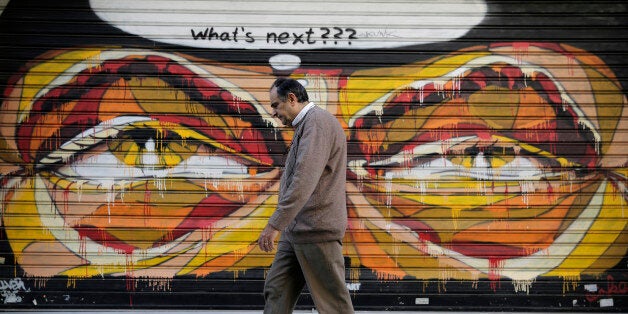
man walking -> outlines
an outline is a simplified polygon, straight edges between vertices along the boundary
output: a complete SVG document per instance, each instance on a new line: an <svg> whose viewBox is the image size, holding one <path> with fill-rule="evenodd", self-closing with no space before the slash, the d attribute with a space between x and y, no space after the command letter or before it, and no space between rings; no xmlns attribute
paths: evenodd
<svg viewBox="0 0 628 314"><path fill-rule="evenodd" d="M287 157L280 183L278 205L258 239L258 246L267 253L274 249L274 241L281 231L276 254L264 286L265 308L263 313L291 313L306 282L319 313L354 313L345 281L344 259L342 253L342 241L347 223L346 198L345 192L347 155L345 134L339 123L333 115L310 102L305 88L296 80L281 77L272 84L270 91L270 99L274 117L279 118L283 124L294 127L294 136Z"/></svg>

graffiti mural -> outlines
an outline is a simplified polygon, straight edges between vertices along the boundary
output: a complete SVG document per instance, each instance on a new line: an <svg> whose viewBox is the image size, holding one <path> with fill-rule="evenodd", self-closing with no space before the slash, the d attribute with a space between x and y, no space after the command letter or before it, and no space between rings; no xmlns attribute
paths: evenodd
<svg viewBox="0 0 628 314"><path fill-rule="evenodd" d="M345 129L349 148L347 189L349 222L344 243L348 277L356 308L391 308L389 301L367 301L370 290L396 291L396 285L413 300L433 284L446 296L448 286L478 294L507 293L523 297L558 284L557 295L580 291L580 302L617 309L626 293L609 287L625 287L626 223L626 184L628 111L620 76L599 55L562 41L487 40L485 44L460 44L454 49L426 55L406 51L400 65L380 59L374 66L360 67L350 62L331 65L301 65L297 54L272 53L268 64L229 61L220 49L241 49L246 57L266 48L283 50L285 45L324 45L320 36L339 27L308 27L282 35L282 27L266 31L239 25L232 30L212 26L184 27L189 36L182 42L144 33L143 29L117 26L119 30L175 46L76 44L48 49L30 57L6 77L0 120L0 164L2 192L2 225L6 254L2 281L19 280L20 287L11 288L4 304L27 304L25 292L44 291L57 280L66 280L67 299L76 286L98 286L97 281L124 279L124 292L141 292L140 282L154 283L163 294L191 292L178 283L190 280L209 288L228 277L235 286L262 279L274 256L256 247L257 238L276 205L279 180L292 133L271 116L267 90L276 77L288 75L301 81L317 105L335 114ZM383 32L346 26L337 30L338 50L378 48L372 38L387 43L380 48L402 48L410 36L392 28ZM114 25L117 19L102 1L92 1L89 7L97 17ZM179 47L202 47L212 41L217 45L202 55ZM474 0L465 9L486 12L486 3ZM262 294L260 286L251 284L246 292ZM114 1L113 5L138 13L141 7L130 8ZM605 293L617 295L611 306ZM261 306L260 296L248 305ZM482 20L467 20L471 28Z"/></svg>

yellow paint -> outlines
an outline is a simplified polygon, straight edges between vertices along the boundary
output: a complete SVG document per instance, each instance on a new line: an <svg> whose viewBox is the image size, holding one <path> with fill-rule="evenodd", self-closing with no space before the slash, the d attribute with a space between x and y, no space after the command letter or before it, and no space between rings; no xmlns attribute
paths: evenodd
<svg viewBox="0 0 628 314"><path fill-rule="evenodd" d="M180 255L186 254L186 253L193 248L189 248L178 252L154 258L143 260L135 264L123 265L116 264L96 265L81 265L60 273L59 275L66 276L73 278L86 278L108 274L115 274L124 273L128 274L130 270L140 270L155 267L163 263Z"/></svg>
<svg viewBox="0 0 628 314"><path fill-rule="evenodd" d="M553 270L547 273L547 276L571 276L575 274L579 275L594 263L616 240L621 234L626 227L628 220L622 209L627 207L626 202L620 192L614 191L612 183L608 182L606 188L600 213L596 218L584 237L579 244L565 260L562 264Z"/></svg>
<svg viewBox="0 0 628 314"><path fill-rule="evenodd" d="M11 200L6 204L2 219L6 234L8 239L24 239L19 241L9 241L11 245L12 250L16 257L18 264L21 257L21 253L32 243L40 241L57 241L43 226L38 210L33 200L35 200L34 185L34 178L27 178L20 184L20 188L15 190L15 193Z"/></svg>
<svg viewBox="0 0 628 314"><path fill-rule="evenodd" d="M600 132L602 143L608 143L615 134L615 130L619 122L622 118L621 114L625 107L614 104L624 104L625 98L619 87L614 84L605 76L594 69L588 68L584 69L589 77L589 81L593 89L601 92L595 94L594 92L595 102L600 105L596 107L598 119L603 118L600 122L602 125ZM602 145L602 153L605 153L610 145Z"/></svg>
<svg viewBox="0 0 628 314"><path fill-rule="evenodd" d="M567 159L563 157L559 157L532 145L516 140L501 136L493 135L493 138L497 139L504 142L516 143L520 147L531 153L539 155L543 157L550 158L558 162L562 168L569 168L577 166L582 166L578 164Z"/></svg>
<svg viewBox="0 0 628 314"><path fill-rule="evenodd" d="M473 52L475 53L462 54L434 59L405 66L389 68L382 68L356 71L348 78L345 92L347 104L341 106L342 115L346 118L352 117L356 113L365 106L374 102L386 94L396 90L400 90L412 82L424 79L432 79L440 77L456 69L458 65L467 63L472 60L489 54L486 52Z"/></svg>
<svg viewBox="0 0 628 314"><path fill-rule="evenodd" d="M77 61L81 61L89 59L96 59L102 50L81 49L67 52L32 67L24 77L24 88L22 92L19 111L23 114L29 112L31 109L33 99L40 90L40 87L48 86L51 82L59 77L59 75L75 65ZM23 116L18 122L23 122ZM99 65L95 62L92 67ZM36 85L39 88L31 88Z"/></svg>
<svg viewBox="0 0 628 314"><path fill-rule="evenodd" d="M353 279L357 279L356 268L374 269L381 280L397 279L408 274L423 278L478 280L477 270L440 256L430 256L417 238L398 238L374 220L391 223L393 219L416 219L437 231L444 247L464 230L475 227L467 238L488 241L509 231L508 240L495 241L509 244L526 239L526 231L546 232L550 222L563 227L577 214L569 213L565 217L560 210L583 205L587 191L580 187L570 193L569 168L582 166L521 141L495 135L483 141L509 148L525 149L527 153L556 161L565 171L543 182L559 195L546 196L543 188L535 190L538 181L528 180L533 189L523 192L522 182L479 180L462 176L447 176L417 180L396 179L386 183L383 171L372 177L367 176L349 184L369 188L369 192L351 191L361 203L356 207L347 239L346 252L352 259ZM241 181L226 179L209 188L197 182L188 185L165 178L163 184L178 192L158 191L145 199L139 182L124 182L124 188L139 187L135 192L127 192L125 201L114 189L113 203L101 205L97 213L102 226L123 226L120 230L111 232L131 244L147 249L153 245L141 241L161 239L177 221L171 217L179 202L199 203L209 193L216 193L228 200L245 203L243 209L225 218L211 235L196 241L184 249L124 265L124 253L117 253L116 258L99 265L78 265L61 273L75 279L108 274L132 274L133 270L153 268L158 273L161 264L178 257L186 263L176 275L204 274L219 268L237 272L247 268L266 267L272 261L272 255L260 251L255 245L260 232L275 208L277 196L267 197L277 191L263 187L265 179L253 178L245 190ZM557 118L550 107L529 88L514 94L502 88L490 87L469 97L469 101L446 101L440 106L412 109L399 119L366 130L350 130L370 153L379 153L395 144L410 141L420 132L438 132L459 122L479 123L493 129L531 129L543 132L548 121ZM319 77L312 86L323 102L336 96L341 100L340 111L345 122L366 106L404 91L410 84L419 80L431 80L445 85L455 83L456 78L439 79L444 75L475 59L490 54L483 51L458 53L404 66L356 71L347 78L346 88L338 92L323 84L334 78ZM136 78L114 85L105 99L106 118L121 114L142 114L140 107L149 114L193 114L212 127L223 129L229 141L237 142L253 125L237 117L220 117L158 78ZM603 198L601 211L582 240L560 266L546 274L576 281L581 274L601 266L610 268L615 265L603 264L598 260L624 255L626 250L620 251L627 222L624 211L626 204L624 196L609 183ZM33 179L27 178L7 199L3 219L8 241L18 261L31 244L45 245L53 241L59 255L72 253L47 230L36 206ZM258 165L261 161L229 147L193 129L170 123L151 121L133 124L127 128L152 128L156 133L155 141L168 142L168 131L181 138L160 146L159 156L161 165L168 167L182 163L203 144ZM19 109L22 115L17 122L22 122L38 92L76 64L82 63L88 70L99 67L101 50L86 49L63 53L32 67L25 75ZM604 70L585 68L596 104L581 104L595 107L600 122L601 148L606 149L616 134L615 129L621 122L625 97ZM142 166L142 146L120 137L107 140L109 150L127 165ZM49 176L57 191L39 191L61 195L60 189L72 188L71 193L77 193L77 181ZM468 169L473 167L475 156L458 153L445 156L454 163ZM504 153L489 160L495 174L516 155ZM85 194L93 200L108 193L107 188L85 185ZM146 223L151 215L170 218L168 228ZM153 208L119 206L109 210L118 200L122 202L149 203ZM531 254L543 246L530 241L521 245ZM63 117L59 115L48 118L51 125L61 123ZM547 212L553 214L545 222L533 219ZM558 233L549 233L541 244L550 243ZM133 96L138 99L128 103L113 101ZM107 220L112 212L127 220ZM58 108L61 113L70 111L72 103ZM259 90L243 73L241 80ZM289 140L292 132L287 129L281 138ZM515 187L513 193L497 192L510 187ZM618 156L624 151L621 147L610 154ZM257 168L250 167L250 175L257 175ZM1 147L11 147L3 137ZM535 203L527 208L528 200L533 198ZM184 254L194 254L189 262ZM626 176L626 169L615 171ZM570 198L579 198L575 206ZM34 253L29 260L40 258Z"/></svg>
<svg viewBox="0 0 628 314"><path fill-rule="evenodd" d="M242 217L237 221L215 233L211 238L200 250L176 275L184 275L192 272L208 261L226 254L247 248L259 238L259 233L252 230L262 230L266 224L266 220L260 217L270 217L275 209L277 201L277 196L272 196L266 200L253 211L250 215Z"/></svg>
<svg viewBox="0 0 628 314"><path fill-rule="evenodd" d="M174 127L169 127L162 122L158 121L143 121L145 122L137 123L128 127L128 130L135 128L139 129L144 128L151 128L155 129L157 133L162 133L167 130L175 133L181 137L182 141L190 140L194 140L200 143L208 144L225 152L242 158L246 160L251 161L257 164L266 164L260 160L249 155L237 151L213 139L190 128L180 126ZM126 163L127 161L136 162L129 165L140 165L141 163L140 159L141 155L140 153L141 148L137 147L132 150L138 152L134 154L127 154L122 160ZM125 145L135 146L133 142L128 142ZM178 164L165 163L171 166ZM185 152L176 152L184 155L185 155ZM123 149L128 146L120 147ZM168 162L165 159L164 162Z"/></svg>

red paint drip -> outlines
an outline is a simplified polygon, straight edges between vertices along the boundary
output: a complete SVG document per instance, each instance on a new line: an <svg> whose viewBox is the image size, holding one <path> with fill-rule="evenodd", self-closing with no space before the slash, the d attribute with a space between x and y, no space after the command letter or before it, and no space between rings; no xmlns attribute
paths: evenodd
<svg viewBox="0 0 628 314"><path fill-rule="evenodd" d="M132 297L136 287L136 280L134 277L133 270L134 272L134 266L132 260L132 253L128 253L124 255L126 256L125 278L126 288L129 293L129 304L133 306L133 301Z"/></svg>
<svg viewBox="0 0 628 314"><path fill-rule="evenodd" d="M501 286L500 277L501 279L501 271L504 265L504 259L502 258L489 257L488 260L489 267L488 272L488 278L490 282L490 286L493 291L497 291L497 288Z"/></svg>
<svg viewBox="0 0 628 314"><path fill-rule="evenodd" d="M148 187L148 180L145 185L144 202L143 208L144 216L144 226L146 226L146 221L147 217L150 217L150 205L151 191Z"/></svg>
<svg viewBox="0 0 628 314"><path fill-rule="evenodd" d="M69 198L70 188L73 183L72 183L66 187L63 192L63 201L62 212L64 216L67 215L69 208Z"/></svg>
<svg viewBox="0 0 628 314"><path fill-rule="evenodd" d="M515 58L517 62L521 63L524 56L527 56L530 45L530 43L528 42L516 42L512 43L513 50L515 54Z"/></svg>
<svg viewBox="0 0 628 314"><path fill-rule="evenodd" d="M79 248L78 250L79 256L85 256L87 252L86 247L86 237L82 235L79 232ZM87 265L88 263L87 259L83 258L81 259L84 265ZM87 273L87 268L86 271Z"/></svg>

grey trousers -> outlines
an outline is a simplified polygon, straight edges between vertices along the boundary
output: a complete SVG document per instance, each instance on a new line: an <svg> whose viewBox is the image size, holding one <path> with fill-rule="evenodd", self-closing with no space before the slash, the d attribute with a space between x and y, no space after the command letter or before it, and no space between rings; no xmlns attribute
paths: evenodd
<svg viewBox="0 0 628 314"><path fill-rule="evenodd" d="M287 241L279 241L277 252L265 282L264 291L265 305L264 314L280 314L292 312L303 287L307 283L318 313L328 313L349 314L354 312L349 293L345 281L345 269L341 241L335 241L305 244L294 244Z"/></svg>

